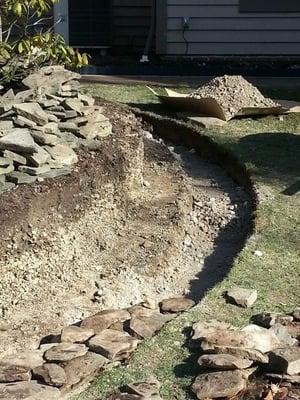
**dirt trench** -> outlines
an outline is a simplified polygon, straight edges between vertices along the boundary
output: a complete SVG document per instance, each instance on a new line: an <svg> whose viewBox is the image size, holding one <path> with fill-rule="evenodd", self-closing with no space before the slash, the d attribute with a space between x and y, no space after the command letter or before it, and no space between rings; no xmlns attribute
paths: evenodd
<svg viewBox="0 0 300 400"><path fill-rule="evenodd" d="M199 158L193 150L171 145L152 137L151 128L142 124L133 114L107 104L104 111L113 123L114 133L112 137L105 139L97 149L80 151L78 167L70 176L22 187L0 197L1 248L0 267L1 274L0 289L1 293L0 352L4 355L20 349L36 347L43 335L57 335L63 326L77 321L104 308L125 307L147 299L157 300L181 294L200 300L205 290L224 277L234 256L240 249L249 226L251 206L249 196L227 176L221 168Z"/></svg>

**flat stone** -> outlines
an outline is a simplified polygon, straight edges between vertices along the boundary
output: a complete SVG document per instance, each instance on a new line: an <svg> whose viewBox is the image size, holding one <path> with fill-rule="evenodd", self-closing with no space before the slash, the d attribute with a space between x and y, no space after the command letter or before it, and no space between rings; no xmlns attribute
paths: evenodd
<svg viewBox="0 0 300 400"><path fill-rule="evenodd" d="M37 143L41 145L45 145L54 146L60 143L61 141L59 137L53 134L48 134L38 131L32 130L31 133L32 136L36 142Z"/></svg>
<svg viewBox="0 0 300 400"><path fill-rule="evenodd" d="M85 117L77 117L73 119L72 122L74 123L79 127L81 127L87 124L88 123L88 119Z"/></svg>
<svg viewBox="0 0 300 400"><path fill-rule="evenodd" d="M38 125L44 125L48 123L48 115L41 107L38 103L24 103L20 104L17 104L13 106L14 111L19 115L20 115L30 120L35 122Z"/></svg>
<svg viewBox="0 0 300 400"><path fill-rule="evenodd" d="M190 121L191 121L202 127L208 129L206 128L217 127L221 127L227 124L227 121L222 120L218 118L210 117L204 117L190 116L185 117Z"/></svg>
<svg viewBox="0 0 300 400"><path fill-rule="evenodd" d="M8 150L6 150L3 152L3 156L10 159L13 162L20 165L26 165L27 163L27 159L21 155Z"/></svg>
<svg viewBox="0 0 300 400"><path fill-rule="evenodd" d="M0 175L5 175L10 173L15 170L14 169L14 168L13 164L11 164L6 167L0 167Z"/></svg>
<svg viewBox="0 0 300 400"><path fill-rule="evenodd" d="M18 185L23 184L28 184L32 183L36 181L36 177L28 174L17 171L15 171L7 175L6 179L10 182L14 182L13 183Z"/></svg>
<svg viewBox="0 0 300 400"><path fill-rule="evenodd" d="M69 98L71 99L67 99L62 103L63 107L67 110L74 111L77 112L75 113L81 115L81 111L83 106L83 103L77 98Z"/></svg>
<svg viewBox="0 0 300 400"><path fill-rule="evenodd" d="M63 368L56 364L52 363L45 363L44 365L33 369L33 373L34 377L43 383L47 384L47 385L56 387L58 388L62 386L66 383L66 378L67 380L66 374Z"/></svg>
<svg viewBox="0 0 300 400"><path fill-rule="evenodd" d="M270 332L274 333L279 340L281 344L280 348L281 347L293 346L299 343L298 342L298 341L290 335L289 331L288 331L287 327L277 323L270 328Z"/></svg>
<svg viewBox="0 0 300 400"><path fill-rule="evenodd" d="M296 321L300 321L300 307L296 307L292 314L293 317ZM0 123L0 128L1 126L1 121Z"/></svg>
<svg viewBox="0 0 300 400"><path fill-rule="evenodd" d="M59 130L64 131L65 131L77 134L79 133L79 129L77 125L73 122L60 122L58 125Z"/></svg>
<svg viewBox="0 0 300 400"><path fill-rule="evenodd" d="M2 182L0 178L0 193L4 193L9 191L15 188L15 184L11 182ZM1 179L1 174L0 177Z"/></svg>
<svg viewBox="0 0 300 400"><path fill-rule="evenodd" d="M75 326L68 326L63 329L61 333L61 341L63 342L76 343L84 343L88 341L95 334L93 330L92 329Z"/></svg>
<svg viewBox="0 0 300 400"><path fill-rule="evenodd" d="M282 382L283 381L288 382L294 384L300 384L300 375L292 375L280 374L268 373L264 375L266 376L265 377L270 379L271 380Z"/></svg>
<svg viewBox="0 0 300 400"><path fill-rule="evenodd" d="M128 358L131 353L135 350L139 342L140 341L132 337L126 333L111 329L105 329L90 340L88 345L91 351L95 352L113 361L118 360L122 360Z"/></svg>
<svg viewBox="0 0 300 400"><path fill-rule="evenodd" d="M4 167L10 166L12 164L12 160L6 157L0 157L0 166L1 168Z"/></svg>
<svg viewBox="0 0 300 400"><path fill-rule="evenodd" d="M48 152L38 145L36 145L36 152L33 154L28 156L29 163L33 166L38 167L39 167L47 163L51 158L49 152Z"/></svg>
<svg viewBox="0 0 300 400"><path fill-rule="evenodd" d="M174 298L166 299L160 302L160 306L161 312L168 313L168 312L172 313L176 313L183 312L191 308L196 304L193 300L182 297L178 298Z"/></svg>
<svg viewBox="0 0 300 400"><path fill-rule="evenodd" d="M245 347L258 350L264 353L278 348L282 346L282 344L276 334L271 330L266 329L253 324L251 324L242 329L240 333L242 334L246 334L245 343L242 339L242 344L246 344L243 346Z"/></svg>
<svg viewBox="0 0 300 400"><path fill-rule="evenodd" d="M28 129L18 128L14 129L4 136L0 138L0 149L14 151L12 152L33 154L36 150L36 145Z"/></svg>
<svg viewBox="0 0 300 400"><path fill-rule="evenodd" d="M37 125L34 121L31 120L20 115L17 115L17 116L13 118L13 124L20 127L31 128Z"/></svg>
<svg viewBox="0 0 300 400"><path fill-rule="evenodd" d="M72 169L69 167L62 167L64 168L55 169L51 169L51 170L40 175L41 178L46 179L50 178L51 179L63 176L69 175L72 173Z"/></svg>
<svg viewBox="0 0 300 400"><path fill-rule="evenodd" d="M126 385L125 390L127 393L142 396L143 398L150 399L155 395L159 395L159 393L161 386L160 382L154 377L152 377L148 379L143 381L132 383Z"/></svg>
<svg viewBox="0 0 300 400"><path fill-rule="evenodd" d="M86 382L88 382L92 379L99 374L99 373L103 368L109 361L109 360L101 355L91 352L87 352L84 356L76 358L66 363L61 364L66 374L66 384L63 386L67 388L69 387L73 388L77 385L82 385Z"/></svg>
<svg viewBox="0 0 300 400"><path fill-rule="evenodd" d="M70 132L60 132L59 135L60 141L66 144L73 149L75 149L79 147L80 146L80 142L79 138L72 133Z"/></svg>
<svg viewBox="0 0 300 400"><path fill-rule="evenodd" d="M82 94L79 93L78 95L78 99L82 102L84 106L88 106L93 107L95 103L95 99L92 97Z"/></svg>
<svg viewBox="0 0 300 400"><path fill-rule="evenodd" d="M22 381L29 381L31 378L31 374L29 369L25 367L21 366L12 365L3 363L0 363L0 383L4 383Z"/></svg>
<svg viewBox="0 0 300 400"><path fill-rule="evenodd" d="M207 335L214 334L217 332L224 330L228 331L229 330L235 331L237 329L236 328L229 324L224 322L220 322L216 320L213 320L209 321L200 321L194 324L192 328L192 334L191 339L194 341L200 341L204 339Z"/></svg>
<svg viewBox="0 0 300 400"><path fill-rule="evenodd" d="M19 92L15 95L15 99L20 101L21 103L30 101L34 98L36 94L34 90L33 90L27 89L29 90L26 90Z"/></svg>
<svg viewBox="0 0 300 400"><path fill-rule="evenodd" d="M247 289L239 287L235 287L227 291L227 296L229 300L234 302L235 304L244 308L248 308L253 306L257 299L257 291L252 289Z"/></svg>
<svg viewBox="0 0 300 400"><path fill-rule="evenodd" d="M218 354L229 354L239 358L248 359L254 361L256 361L263 364L268 364L269 360L269 359L268 355L264 354L261 352L257 350L231 346L214 346L213 353Z"/></svg>
<svg viewBox="0 0 300 400"><path fill-rule="evenodd" d="M31 351L27 351L20 353L6 356L0 360L0 363L4 363L4 364L13 366L26 368L28 370L34 369L35 367L40 366L44 363L43 357L43 353L41 351L37 350L33 350Z"/></svg>
<svg viewBox="0 0 300 400"><path fill-rule="evenodd" d="M149 398L145 399L144 397L138 395L125 393L117 393L112 395L107 399L109 400L152 400L152 398L150 399Z"/></svg>
<svg viewBox="0 0 300 400"><path fill-rule="evenodd" d="M55 120L52 118L50 119L55 122L59 122L59 120L67 118L66 117L66 113L64 112L55 111L51 111L51 112L47 110L49 117L51 116L49 115L56 117Z"/></svg>
<svg viewBox="0 0 300 400"><path fill-rule="evenodd" d="M50 166L46 164L39 167L21 166L18 167L19 172L21 172L26 173L30 175L37 176L50 172Z"/></svg>
<svg viewBox="0 0 300 400"><path fill-rule="evenodd" d="M282 325L286 325L292 322L293 318L294 317L286 315L275 313L261 313L251 317L251 321L255 324L259 325L265 328L269 328L274 325L278 323Z"/></svg>
<svg viewBox="0 0 300 400"><path fill-rule="evenodd" d="M67 120L72 119L72 122L74 122L74 120L78 115L78 113L76 111L72 110L68 110L65 112L66 116L65 119Z"/></svg>
<svg viewBox="0 0 300 400"><path fill-rule="evenodd" d="M4 93L1 97L1 101L2 99L7 100L13 100L15 99L15 95L13 89L9 89L8 91Z"/></svg>
<svg viewBox="0 0 300 400"><path fill-rule="evenodd" d="M0 132L10 130L14 127L12 126L14 126L12 121L10 120L3 120L5 121L0 121Z"/></svg>
<svg viewBox="0 0 300 400"><path fill-rule="evenodd" d="M300 347L288 347L286 348L278 349L269 353L269 364L268 368L271 372L288 374L289 375L295 375L300 374Z"/></svg>
<svg viewBox="0 0 300 400"><path fill-rule="evenodd" d="M54 99L45 99L43 100L39 100L38 102L42 108L48 108L55 107L59 106L60 102Z"/></svg>
<svg viewBox="0 0 300 400"><path fill-rule="evenodd" d="M174 314L162 314L155 311L147 310L151 312L149 316L141 316L132 315L129 324L129 328L131 333L139 338L147 338L151 337L163 327L169 321L174 318Z"/></svg>
<svg viewBox="0 0 300 400"><path fill-rule="evenodd" d="M249 368L253 364L253 360L244 359L233 356L229 354L205 354L198 359L198 363L200 367L207 369L225 370L244 369Z"/></svg>
<svg viewBox="0 0 300 400"><path fill-rule="evenodd" d="M52 159L57 162L63 166L70 166L78 162L78 158L77 155L72 148L65 144L58 144L55 146L51 147L47 146L46 148L47 152L51 155Z"/></svg>
<svg viewBox="0 0 300 400"><path fill-rule="evenodd" d="M54 347L60 344L60 342L56 342L52 343L44 343L39 346L39 350L43 351L44 354L45 352L53 347Z"/></svg>
<svg viewBox="0 0 300 400"><path fill-rule="evenodd" d="M34 381L29 382L21 382L4 384L0 384L0 400L55 400L60 398L60 391L56 388L51 387L44 385L39 384Z"/></svg>
<svg viewBox="0 0 300 400"><path fill-rule="evenodd" d="M104 330L110 327L117 322L123 322L132 318L127 310L105 310L98 313L83 320L80 326L83 328L88 328L93 330L97 334L101 333Z"/></svg>
<svg viewBox="0 0 300 400"><path fill-rule="evenodd" d="M240 371L237 370L233 371L225 371L199 375L194 382L192 386L192 390L196 395L198 399L210 399L227 397L230 398L236 396L240 392L246 388L246 381Z"/></svg>
<svg viewBox="0 0 300 400"><path fill-rule="evenodd" d="M81 357L87 353L88 349L84 344L62 343L58 345L51 348L47 351L46 352L44 356L47 361L54 362L64 362L69 361L77 357Z"/></svg>

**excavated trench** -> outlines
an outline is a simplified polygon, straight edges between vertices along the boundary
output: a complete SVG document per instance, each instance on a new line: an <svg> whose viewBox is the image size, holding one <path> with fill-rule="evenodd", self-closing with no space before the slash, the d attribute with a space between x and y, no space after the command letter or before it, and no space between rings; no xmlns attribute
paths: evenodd
<svg viewBox="0 0 300 400"><path fill-rule="evenodd" d="M71 176L20 187L0 196L1 250L0 265L1 275L0 288L1 294L0 351L3 356L19 349L36 348L42 336L58 334L62 328L102 309L126 307L147 299L159 300L181 293L198 301L205 291L223 278L228 271L233 259L243 246L252 225L253 200L247 176L222 154L218 154L212 145L196 134L186 135L187 128L173 122L160 121L149 115L143 115L143 123L134 114L111 105L106 105L104 113L110 118L114 129L114 135L104 140L97 148L79 152L80 161ZM228 169L240 183L236 183L217 164L204 160L208 158L227 163ZM151 131L164 136L166 141L153 138ZM243 190L248 185L250 192Z"/></svg>

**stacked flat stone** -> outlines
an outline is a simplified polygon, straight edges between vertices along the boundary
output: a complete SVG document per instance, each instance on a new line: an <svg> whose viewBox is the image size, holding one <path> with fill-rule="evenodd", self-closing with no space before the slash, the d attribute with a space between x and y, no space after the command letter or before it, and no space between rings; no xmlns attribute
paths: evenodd
<svg viewBox="0 0 300 400"><path fill-rule="evenodd" d="M78 324L65 327L53 342L51 335L42 339L37 350L27 350L0 358L0 400L58 399L74 389L78 390L103 370L114 367L127 360L144 338L154 336L166 323L174 318L180 313L192 307L195 303L190 300L182 298L163 300L159 306L155 304L142 303L126 309L105 310L86 318ZM141 392L141 399L148 399L159 400L159 383L151 381L129 387L131 393ZM145 395L146 388L148 395L151 391L151 397Z"/></svg>
<svg viewBox="0 0 300 400"><path fill-rule="evenodd" d="M0 97L0 193L11 189L16 185L29 183L72 173L72 167L79 161L75 150L82 146L88 146L93 142L112 134L112 126L109 121L102 113L101 107L96 106L93 98L80 93L79 75L60 66L52 66L40 69L38 73L29 76L22 82L27 89L15 94L11 89Z"/></svg>

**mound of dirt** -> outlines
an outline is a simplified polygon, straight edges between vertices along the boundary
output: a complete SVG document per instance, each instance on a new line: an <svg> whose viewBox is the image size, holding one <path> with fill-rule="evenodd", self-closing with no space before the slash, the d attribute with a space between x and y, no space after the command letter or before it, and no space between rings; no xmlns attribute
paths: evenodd
<svg viewBox="0 0 300 400"><path fill-rule="evenodd" d="M264 97L260 91L254 86L241 76L235 75L231 76L225 75L221 77L216 77L194 91L190 96L191 97L199 99L204 98L214 98L222 107L224 109L226 118L230 119L239 112L242 108L267 107L275 107L279 105L272 100Z"/></svg>

